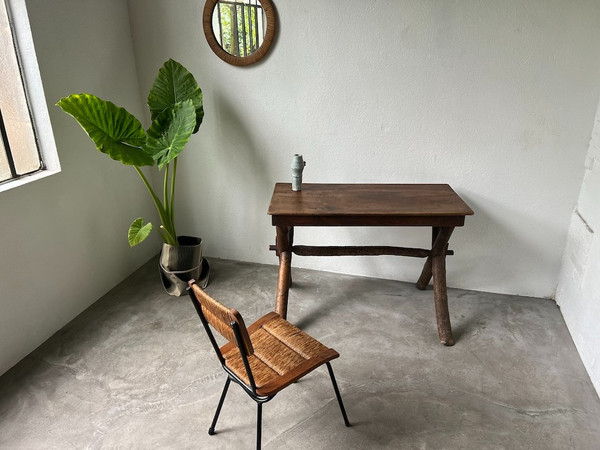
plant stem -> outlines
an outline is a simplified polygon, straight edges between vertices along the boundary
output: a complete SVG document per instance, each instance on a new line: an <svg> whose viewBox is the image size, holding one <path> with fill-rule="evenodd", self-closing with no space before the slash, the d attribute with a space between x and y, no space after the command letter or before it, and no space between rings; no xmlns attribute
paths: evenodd
<svg viewBox="0 0 600 450"><path fill-rule="evenodd" d="M165 170L163 184L163 198L164 208L166 212L169 216L172 222L172 216L170 216L169 211L170 210L169 205L169 199L167 195L168 178L169 174L169 168L170 164L168 162L165 167Z"/></svg>
<svg viewBox="0 0 600 450"><path fill-rule="evenodd" d="M168 241L167 243L171 245L178 245L177 239L162 225L161 224L160 228L166 235ZM161 235L162 237L162 232Z"/></svg>
<svg viewBox="0 0 600 450"><path fill-rule="evenodd" d="M160 228L156 228L156 229L160 236L163 241L163 242L167 243L168 242L167 238L163 232L162 229L162 227L158 227Z"/></svg>
<svg viewBox="0 0 600 450"><path fill-rule="evenodd" d="M175 193L175 185L177 169L177 165L178 157L176 157L173 161L173 170L171 180L170 206L170 216L172 221L174 222L174 215Z"/></svg>
<svg viewBox="0 0 600 450"><path fill-rule="evenodd" d="M178 245L176 239L172 236L176 236L172 227L172 222L169 217L162 204L139 167L134 165L135 169L145 185L151 196L154 202L162 222L164 231L166 236L161 235L166 243L172 245ZM168 239L164 239L165 237Z"/></svg>

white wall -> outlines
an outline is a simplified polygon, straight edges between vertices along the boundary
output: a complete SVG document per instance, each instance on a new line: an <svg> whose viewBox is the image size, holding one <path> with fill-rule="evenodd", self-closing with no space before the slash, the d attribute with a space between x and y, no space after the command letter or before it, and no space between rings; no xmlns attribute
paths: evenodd
<svg viewBox="0 0 600 450"><path fill-rule="evenodd" d="M126 5L125 0L52 0L28 0L27 5L43 83L62 168L62 173L0 194L0 227L2 231L0 267L0 374L4 372L138 267L159 250L157 240L132 250L127 243L127 229L131 221L139 215L152 214L152 206L143 186L133 169L124 167L96 151L90 140L74 121L54 105L64 95L86 91L114 100L138 114L141 106Z"/></svg>
<svg viewBox="0 0 600 450"><path fill-rule="evenodd" d="M581 189L577 206L572 216L556 298L583 362L598 392L600 392L600 355L598 351L600 347L600 330L598 326L600 315L600 149L600 107L596 118L587 156L585 176Z"/></svg>
<svg viewBox="0 0 600 450"><path fill-rule="evenodd" d="M267 251L275 236L266 212L274 181L290 181L291 155L301 152L308 162L304 182L442 182L451 184L476 212L463 229L457 229L451 243L457 254L449 260L448 285L470 289L538 296L553 296L571 215L580 188L588 139L600 91L597 78L600 68L600 3L593 0L476 2L327 0L276 1L280 30L268 59L257 65L241 68L228 65L211 53L202 32L202 1L129 0L133 37L142 93L148 91L158 67L170 56L180 61L195 74L204 92L206 117L199 134L193 137L180 164L179 231L203 235L207 255L275 264L275 255ZM415 281L423 261L397 258L293 258L296 266ZM426 246L431 238L422 230L298 230L297 243L367 243Z"/></svg>

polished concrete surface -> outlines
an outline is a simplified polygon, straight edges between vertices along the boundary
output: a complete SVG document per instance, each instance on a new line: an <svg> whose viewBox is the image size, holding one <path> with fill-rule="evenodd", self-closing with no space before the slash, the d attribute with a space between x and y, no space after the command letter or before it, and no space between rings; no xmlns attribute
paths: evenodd
<svg viewBox="0 0 600 450"><path fill-rule="evenodd" d="M325 366L320 368L263 406L263 447L273 449L443 449L600 449L600 402L580 360L559 311L553 301L458 290L449 290L450 311L457 344L449 348L438 344L431 291L418 291L413 284L294 269L294 286L290 294L289 319L342 355L332 362L352 427L345 429ZM254 448L256 404L235 385L231 386L214 437L207 433L225 378L188 297L172 298L163 293L158 278L156 258L152 260L60 331L0 379L0 449L166 448L229 449ZM213 259L209 294L240 310L248 324L274 307L277 267Z"/></svg>

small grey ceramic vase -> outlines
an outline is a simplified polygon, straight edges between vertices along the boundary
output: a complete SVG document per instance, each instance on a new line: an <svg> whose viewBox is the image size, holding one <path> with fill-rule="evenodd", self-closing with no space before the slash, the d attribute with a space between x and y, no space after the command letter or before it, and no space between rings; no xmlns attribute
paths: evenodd
<svg viewBox="0 0 600 450"><path fill-rule="evenodd" d="M302 188L302 174L306 163L303 159L302 155L296 153L293 158L291 166L292 170L292 191L300 191Z"/></svg>

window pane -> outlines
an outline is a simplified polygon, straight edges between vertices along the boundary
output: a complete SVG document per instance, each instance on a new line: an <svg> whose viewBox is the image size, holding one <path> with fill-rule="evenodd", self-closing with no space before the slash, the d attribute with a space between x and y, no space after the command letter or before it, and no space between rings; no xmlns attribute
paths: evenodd
<svg viewBox="0 0 600 450"><path fill-rule="evenodd" d="M9 22L5 2L0 0L0 81L0 110L2 114L6 136L10 148L3 148L1 153L5 156L0 158L0 177L3 177L7 150L11 153L17 175L23 175L40 169L40 159L29 111L26 96L13 40L12 32Z"/></svg>

